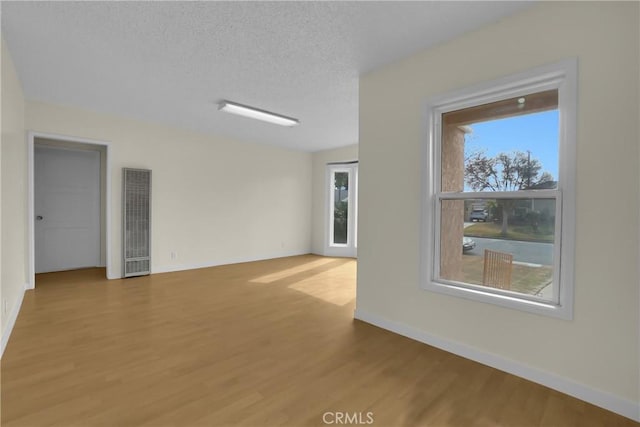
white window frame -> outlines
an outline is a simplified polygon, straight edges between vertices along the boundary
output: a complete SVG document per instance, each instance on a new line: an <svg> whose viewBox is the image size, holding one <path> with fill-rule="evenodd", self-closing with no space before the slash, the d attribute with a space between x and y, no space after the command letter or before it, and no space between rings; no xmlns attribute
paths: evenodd
<svg viewBox="0 0 640 427"><path fill-rule="evenodd" d="M575 241L575 211L576 133L577 99L577 59L568 59L563 61L452 92L430 99L426 105L428 121L427 136L423 154L423 179L421 258L421 287L426 290L539 314L570 320L573 316ZM552 89L558 89L559 133L559 157L558 184L556 190L541 190L502 192L441 192L440 146L441 142L441 118L444 113ZM512 198L551 198L556 200L556 217L554 247L554 295L552 300L481 286L449 281L439 278L440 204L441 200L466 199L474 197L489 199Z"/></svg>

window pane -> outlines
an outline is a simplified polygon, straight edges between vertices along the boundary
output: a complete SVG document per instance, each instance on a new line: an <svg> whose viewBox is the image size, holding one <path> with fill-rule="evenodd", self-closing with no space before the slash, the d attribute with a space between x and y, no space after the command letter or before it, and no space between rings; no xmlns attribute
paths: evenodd
<svg viewBox="0 0 640 427"><path fill-rule="evenodd" d="M333 217L334 227L333 244L347 244L348 220L348 202L349 180L349 172L334 172L334 208Z"/></svg>
<svg viewBox="0 0 640 427"><path fill-rule="evenodd" d="M552 284L553 268L556 199L550 198L538 199L524 198L511 199L441 200L440 279L507 290L528 295L534 295L550 300L554 297ZM505 257L496 261L491 258L492 252L497 252L499 257Z"/></svg>
<svg viewBox="0 0 640 427"><path fill-rule="evenodd" d="M556 89L450 112L443 114L441 164L442 192L473 191L516 191L526 189L548 189L557 187L559 160L559 130L558 93Z"/></svg>

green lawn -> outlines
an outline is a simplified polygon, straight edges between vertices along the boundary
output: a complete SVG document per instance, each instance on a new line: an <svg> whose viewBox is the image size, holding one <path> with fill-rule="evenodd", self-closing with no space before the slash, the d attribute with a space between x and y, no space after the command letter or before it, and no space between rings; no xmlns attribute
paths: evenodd
<svg viewBox="0 0 640 427"><path fill-rule="evenodd" d="M540 226L535 233L531 225L509 225L506 236L501 234L501 223L487 222L479 222L465 228L464 235L471 237L481 237L515 240L537 242L553 243L554 239L554 231L552 226Z"/></svg>
<svg viewBox="0 0 640 427"><path fill-rule="evenodd" d="M551 266L533 267L514 264L512 274L512 281L511 290L525 294L534 295L536 294L552 281L553 272ZM462 277L462 281L473 284L482 284L482 279L484 263L482 256L468 255L463 255Z"/></svg>

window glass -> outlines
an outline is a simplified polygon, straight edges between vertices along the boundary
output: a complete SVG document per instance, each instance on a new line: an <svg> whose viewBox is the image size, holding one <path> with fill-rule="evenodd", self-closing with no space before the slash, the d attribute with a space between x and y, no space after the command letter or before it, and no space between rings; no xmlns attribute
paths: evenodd
<svg viewBox="0 0 640 427"><path fill-rule="evenodd" d="M500 252L512 256L510 264L501 266L509 270L510 282L499 289L550 300L553 298L553 286L556 200L552 198L510 198L508 199L492 199L442 200L441 205L442 231L440 237L440 278L447 281L491 288L496 288L495 284L484 275L486 251ZM462 221L454 219L454 215L463 216ZM505 212L510 220L504 222Z"/></svg>
<svg viewBox="0 0 640 427"><path fill-rule="evenodd" d="M349 197L349 172L334 172L334 205L333 218L334 222L333 227L333 244L347 244L348 238L348 219Z"/></svg>
<svg viewBox="0 0 640 427"><path fill-rule="evenodd" d="M534 190L557 189L559 139L558 116L558 90L550 90L449 112L442 114L441 156L440 251L439 280L466 285L479 286L552 300L554 296L553 287L556 199L527 197ZM522 197L504 198L488 198L480 194L508 192L522 193ZM452 200L446 199L446 193L462 193L469 196ZM491 274L504 274L502 284L491 278ZM492 271L493 257L503 257Z"/></svg>
<svg viewBox="0 0 640 427"><path fill-rule="evenodd" d="M442 114L442 191L516 191L528 189L548 189L557 187L559 140L558 90L550 90L450 112Z"/></svg>

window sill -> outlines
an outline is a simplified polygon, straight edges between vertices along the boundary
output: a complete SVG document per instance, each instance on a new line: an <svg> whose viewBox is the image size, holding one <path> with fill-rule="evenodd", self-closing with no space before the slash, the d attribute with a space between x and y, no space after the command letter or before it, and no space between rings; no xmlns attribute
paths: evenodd
<svg viewBox="0 0 640 427"><path fill-rule="evenodd" d="M572 320L572 311L571 307L562 306L548 301L538 301L521 298L516 296L504 295L492 292L474 288L469 288L456 285L436 282L432 281L422 285L422 289L442 294L495 305L508 308L540 315L559 318L565 320Z"/></svg>

